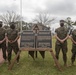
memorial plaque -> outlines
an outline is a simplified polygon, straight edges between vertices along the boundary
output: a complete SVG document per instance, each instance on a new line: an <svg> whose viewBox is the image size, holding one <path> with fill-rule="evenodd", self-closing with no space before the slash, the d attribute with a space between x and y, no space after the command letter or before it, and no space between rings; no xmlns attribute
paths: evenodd
<svg viewBox="0 0 76 75"><path fill-rule="evenodd" d="M52 44L51 35L51 31L39 31L37 39L37 48L52 48Z"/></svg>
<svg viewBox="0 0 76 75"><path fill-rule="evenodd" d="M30 48L34 48L34 40L35 42L34 38L35 39L33 31L23 31L21 34L21 38L20 47Z"/></svg>

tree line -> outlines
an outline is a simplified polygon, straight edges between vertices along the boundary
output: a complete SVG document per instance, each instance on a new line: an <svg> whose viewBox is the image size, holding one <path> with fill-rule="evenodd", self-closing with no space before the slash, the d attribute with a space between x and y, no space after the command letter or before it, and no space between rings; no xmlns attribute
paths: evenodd
<svg viewBox="0 0 76 75"><path fill-rule="evenodd" d="M15 22L16 28L20 29L20 21L22 21L22 29L24 30L28 29L26 30L30 29L30 28L33 24L34 23L39 23L45 26L47 26L47 24L50 28L51 23L55 21L57 19L55 18L51 18L50 14L46 13L38 13L34 19L33 18L32 23L30 23L23 21L23 17L22 17L14 12L15 11L6 11L5 15L4 12L1 16L0 14L0 21L1 19L3 23L5 28L8 28L10 23L11 22ZM69 29L73 28L73 25L76 25L76 20L75 22L71 21L71 18L69 17L68 16L65 20L65 27L67 27Z"/></svg>

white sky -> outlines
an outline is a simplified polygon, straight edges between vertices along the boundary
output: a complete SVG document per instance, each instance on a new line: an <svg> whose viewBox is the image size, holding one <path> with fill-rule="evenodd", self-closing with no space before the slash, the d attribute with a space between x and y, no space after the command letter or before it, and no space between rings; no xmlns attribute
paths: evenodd
<svg viewBox="0 0 76 75"><path fill-rule="evenodd" d="M74 22L76 19L76 0L22 0L22 16L23 16L25 21L32 21L33 18L35 18L36 14L40 12L46 12L50 14L52 18L53 17L56 17L55 23L57 24L58 23L60 19L66 19L67 17L71 17L71 18ZM9 11L14 11L19 14L20 14L20 0L0 0L0 14L4 13L8 10Z"/></svg>

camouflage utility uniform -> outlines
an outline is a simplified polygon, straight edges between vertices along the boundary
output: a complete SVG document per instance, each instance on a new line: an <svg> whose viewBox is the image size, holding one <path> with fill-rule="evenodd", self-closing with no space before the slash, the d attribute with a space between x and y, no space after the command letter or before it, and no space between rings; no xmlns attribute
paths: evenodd
<svg viewBox="0 0 76 75"><path fill-rule="evenodd" d="M59 53L61 48L62 50L64 63L66 63L67 59L66 52L67 54L67 40L64 41L64 43L62 43L58 40L57 40L55 45L56 57L58 60L59 58ZM60 27L55 30L55 31L57 35L61 40L65 38L66 37L68 33L66 28L63 26L64 27Z"/></svg>
<svg viewBox="0 0 76 75"><path fill-rule="evenodd" d="M0 48L2 48L3 56L3 57L6 61L6 40L1 43L0 44ZM2 41L5 37L6 30L4 28L0 27L0 41Z"/></svg>
<svg viewBox="0 0 76 75"><path fill-rule="evenodd" d="M16 40L14 43L12 43L8 42L8 50L7 48L8 52L8 60L10 63L11 58L12 50L13 49L16 55L19 50L18 43ZM7 30L7 34L8 40L13 41L17 38L18 34L18 31L15 29L11 29L11 28ZM19 57L18 55L17 62L19 61Z"/></svg>
<svg viewBox="0 0 76 75"><path fill-rule="evenodd" d="M74 43L72 43L72 59L71 57L72 63L74 63L76 54L76 44ZM76 28L72 33L72 38L76 43Z"/></svg>

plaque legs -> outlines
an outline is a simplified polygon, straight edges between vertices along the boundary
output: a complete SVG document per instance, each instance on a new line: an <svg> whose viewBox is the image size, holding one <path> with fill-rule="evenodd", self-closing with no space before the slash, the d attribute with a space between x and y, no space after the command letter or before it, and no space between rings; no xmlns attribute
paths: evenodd
<svg viewBox="0 0 76 75"><path fill-rule="evenodd" d="M15 62L18 56L20 55L21 51L19 51L14 59L11 63L8 68L8 70L11 70L14 65Z"/></svg>
<svg viewBox="0 0 76 75"><path fill-rule="evenodd" d="M53 52L53 50L50 50L50 52L52 56L57 67L60 71L63 71L60 65ZM8 70L11 70L14 65L15 62L17 58L20 54L21 51L19 51L14 59L11 63L8 68ZM36 52L36 58L37 56L37 50Z"/></svg>
<svg viewBox="0 0 76 75"><path fill-rule="evenodd" d="M53 50L50 50L50 52L52 56L57 67L61 72L62 70L62 69L60 65L53 52Z"/></svg>

